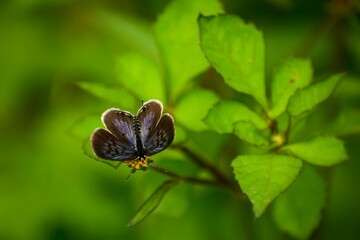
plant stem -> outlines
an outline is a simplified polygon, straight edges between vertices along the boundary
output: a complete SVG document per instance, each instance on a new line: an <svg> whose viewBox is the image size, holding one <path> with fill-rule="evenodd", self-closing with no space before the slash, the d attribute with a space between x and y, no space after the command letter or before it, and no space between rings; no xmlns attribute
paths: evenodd
<svg viewBox="0 0 360 240"><path fill-rule="evenodd" d="M278 128L278 124L276 120L272 119L270 119L270 122L269 127L271 131L272 136L273 135L278 133L279 132Z"/></svg>
<svg viewBox="0 0 360 240"><path fill-rule="evenodd" d="M284 144L285 146L288 142L289 134L291 130L292 124L292 118L294 118L290 115L289 114L289 119L287 128L285 132L284 133L284 137L285 139Z"/></svg>
<svg viewBox="0 0 360 240"><path fill-rule="evenodd" d="M235 186L216 168L212 165L207 162L193 152L187 148L181 145L174 145L173 147L181 151L199 166L209 171L217 180L217 182L221 184L222 185L233 188Z"/></svg>
<svg viewBox="0 0 360 240"><path fill-rule="evenodd" d="M176 179L180 181L187 182L195 183L199 184L212 185L223 185L222 183L218 181L214 181L203 179L197 178L195 177L181 176L175 173L165 169L160 168L156 166L150 165L149 168L155 171L171 177Z"/></svg>

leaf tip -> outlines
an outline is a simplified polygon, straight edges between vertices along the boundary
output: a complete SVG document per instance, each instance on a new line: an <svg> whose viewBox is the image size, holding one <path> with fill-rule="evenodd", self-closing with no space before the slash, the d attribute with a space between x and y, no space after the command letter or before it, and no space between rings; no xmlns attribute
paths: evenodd
<svg viewBox="0 0 360 240"><path fill-rule="evenodd" d="M127 227L131 227L137 224L135 223L131 220L130 220L127 225Z"/></svg>

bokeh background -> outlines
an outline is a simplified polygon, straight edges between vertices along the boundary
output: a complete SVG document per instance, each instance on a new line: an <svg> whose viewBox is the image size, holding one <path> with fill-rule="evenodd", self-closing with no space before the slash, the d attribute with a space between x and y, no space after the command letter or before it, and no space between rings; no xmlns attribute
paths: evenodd
<svg viewBox="0 0 360 240"><path fill-rule="evenodd" d="M110 107L120 107L97 98L85 91L75 83L86 81L116 83L114 71L116 59L128 51L139 51L148 56L156 55L156 46L152 34L152 26L169 1L165 0L50 0L1 0L0 5L0 220L0 239L8 240L17 239L191 239L291 239L277 229L268 213L254 222L249 203L220 188L188 185L179 186L168 194L158 210L141 224L131 228L126 227L127 223L141 204L166 177L150 171L135 174L128 182L123 182L130 170L123 166L117 169L95 161L83 154L81 141L72 130L74 125L87 116L100 113ZM325 170L328 182L328 198L323 220L312 239L355 239L360 236L360 194L358 190L360 179L360 116L360 5L357 1L243 0L222 0L226 12L236 14L252 22L263 31L267 47L267 65L270 70L282 59L289 55L312 57L316 75L345 71L348 75L330 101L321 106L328 112L339 106L348 110L345 121L336 132L345 139L350 159L338 166ZM175 161L164 161L163 166L189 175L197 169L170 150L161 156ZM214 71L208 70L196 84L216 90L222 80ZM194 139L206 146L207 133L194 134ZM127 110L135 112L141 103L139 98L136 104L124 103L133 107ZM225 90L218 93L221 97L225 95ZM222 155L229 154L223 149Z"/></svg>

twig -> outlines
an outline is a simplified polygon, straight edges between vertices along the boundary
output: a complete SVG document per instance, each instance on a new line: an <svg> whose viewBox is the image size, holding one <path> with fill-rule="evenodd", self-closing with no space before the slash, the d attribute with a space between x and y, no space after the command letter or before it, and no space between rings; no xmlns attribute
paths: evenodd
<svg viewBox="0 0 360 240"><path fill-rule="evenodd" d="M217 181L214 181L203 179L192 177L185 176L181 176L175 173L168 170L163 169L156 166L150 165L149 168L155 171L171 177L176 179L180 181L195 183L199 184L212 185L222 185L222 183Z"/></svg>
<svg viewBox="0 0 360 240"><path fill-rule="evenodd" d="M173 145L173 147L179 150L185 154L186 155L199 166L207 170L216 178L218 183L227 187L233 188L234 186L219 170L212 165L203 160L203 159L187 148L181 145Z"/></svg>
<svg viewBox="0 0 360 240"><path fill-rule="evenodd" d="M284 144L285 146L288 142L289 134L291 132L292 122L292 116L289 116L289 119L287 128L285 132L284 133L284 137L285 139Z"/></svg>

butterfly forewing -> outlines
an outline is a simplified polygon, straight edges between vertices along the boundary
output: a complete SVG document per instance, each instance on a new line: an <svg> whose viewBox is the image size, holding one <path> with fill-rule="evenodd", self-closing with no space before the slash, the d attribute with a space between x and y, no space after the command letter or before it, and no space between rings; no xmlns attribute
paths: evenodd
<svg viewBox="0 0 360 240"><path fill-rule="evenodd" d="M175 129L173 117L170 114L166 113L161 118L155 129L149 137L149 138L144 140L144 147L147 154L149 156L153 155L160 152L168 147L172 142L174 138L175 134Z"/></svg>
<svg viewBox="0 0 360 240"><path fill-rule="evenodd" d="M127 143L124 139L119 139L107 130L98 128L93 133L91 136L91 144L94 152L97 157L110 160L131 160L136 158L135 152L132 146Z"/></svg>
<svg viewBox="0 0 360 240"><path fill-rule="evenodd" d="M135 149L135 136L133 124L133 115L130 113L119 109L111 108L104 112L102 116L102 120L107 129L119 140L122 142L127 143L129 147Z"/></svg>
<svg viewBox="0 0 360 240"><path fill-rule="evenodd" d="M137 115L137 119L139 120L141 127L141 137L144 144L148 138L152 136L154 132L162 114L163 108L162 104L160 101L156 100L150 100L146 102L145 102L141 108L139 110Z"/></svg>

